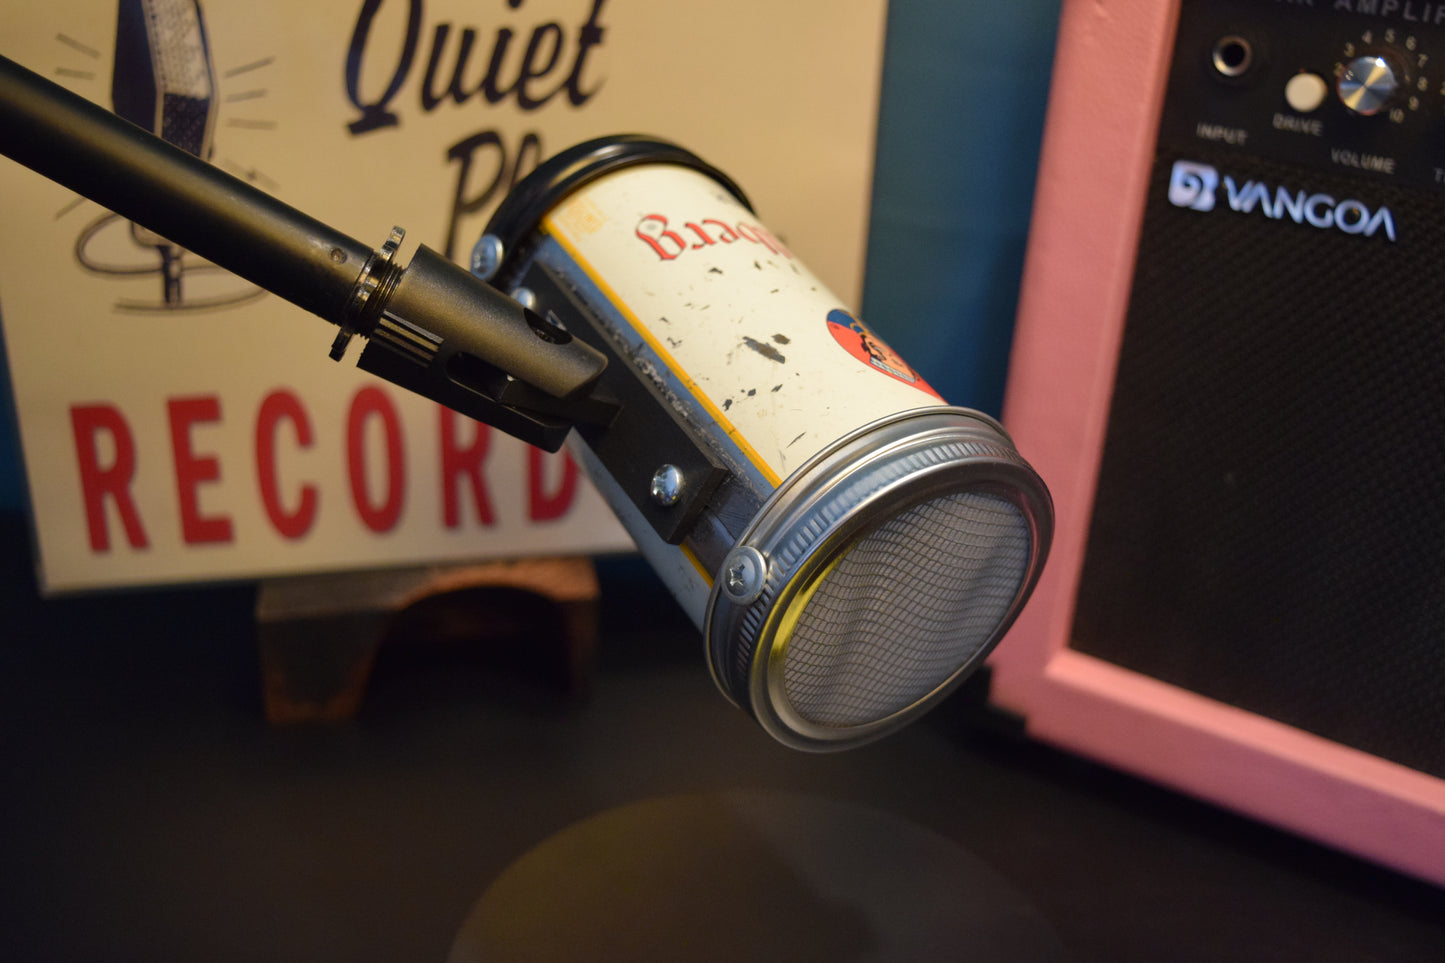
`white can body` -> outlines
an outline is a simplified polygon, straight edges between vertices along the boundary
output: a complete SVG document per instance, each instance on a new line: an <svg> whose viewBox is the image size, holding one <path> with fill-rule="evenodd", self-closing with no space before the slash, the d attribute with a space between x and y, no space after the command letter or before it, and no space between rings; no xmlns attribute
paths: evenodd
<svg viewBox="0 0 1445 963"><path fill-rule="evenodd" d="M707 174L679 166L656 165L613 172L573 193L546 217L542 227L623 313L636 335L771 488L837 438L898 411L941 405L944 401L852 314L747 208Z"/></svg>

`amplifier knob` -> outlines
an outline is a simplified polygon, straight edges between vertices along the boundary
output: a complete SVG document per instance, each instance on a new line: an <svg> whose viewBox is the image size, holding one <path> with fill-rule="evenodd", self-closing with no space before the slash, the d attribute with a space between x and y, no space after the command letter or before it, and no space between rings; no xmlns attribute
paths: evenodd
<svg viewBox="0 0 1445 963"><path fill-rule="evenodd" d="M1347 108L1355 113L1366 116L1373 115L1384 108L1402 85L1403 75L1385 56L1374 54L1356 57L1348 63L1338 77L1337 88L1340 99Z"/></svg>

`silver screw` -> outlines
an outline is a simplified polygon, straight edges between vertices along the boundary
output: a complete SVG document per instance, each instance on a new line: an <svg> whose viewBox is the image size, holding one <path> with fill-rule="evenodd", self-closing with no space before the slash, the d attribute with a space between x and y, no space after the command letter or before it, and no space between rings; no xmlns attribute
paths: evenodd
<svg viewBox="0 0 1445 963"><path fill-rule="evenodd" d="M767 569L767 559L756 549L749 546L740 546L733 549L724 560L722 568L722 587L725 595L736 604L749 604L761 595L765 584Z"/></svg>
<svg viewBox="0 0 1445 963"><path fill-rule="evenodd" d="M536 311L538 301L537 297L533 291L525 287L518 287L513 289L510 296L522 306L528 310Z"/></svg>
<svg viewBox="0 0 1445 963"><path fill-rule="evenodd" d="M496 273L500 266L504 253L503 243L499 237L485 233L476 243L471 253L471 272L483 281L490 280Z"/></svg>
<svg viewBox="0 0 1445 963"><path fill-rule="evenodd" d="M675 465L665 464L658 468L651 479L650 494L654 502L665 507L670 507L678 503L681 497L684 478L682 472Z"/></svg>

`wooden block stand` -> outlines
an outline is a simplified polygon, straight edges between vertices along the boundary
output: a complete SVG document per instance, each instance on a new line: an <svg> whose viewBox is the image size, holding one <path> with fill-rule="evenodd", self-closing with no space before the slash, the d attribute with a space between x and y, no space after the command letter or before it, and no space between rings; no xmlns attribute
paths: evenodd
<svg viewBox="0 0 1445 963"><path fill-rule="evenodd" d="M299 576L262 582L257 596L256 619L266 717L275 724L349 720L358 712L381 644L409 612L425 614L412 620L411 632L471 643L519 633L518 619L533 623L528 645L551 646L566 689L573 694L584 693L590 685L596 651L598 582L593 564L587 557L557 557L483 563ZM552 617L539 617L538 598Z"/></svg>

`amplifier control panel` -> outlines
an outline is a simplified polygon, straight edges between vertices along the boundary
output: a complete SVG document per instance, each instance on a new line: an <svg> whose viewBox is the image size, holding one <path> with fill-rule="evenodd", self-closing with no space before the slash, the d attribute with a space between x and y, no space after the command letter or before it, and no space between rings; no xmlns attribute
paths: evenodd
<svg viewBox="0 0 1445 963"><path fill-rule="evenodd" d="M1184 0L1161 129L1161 146L1184 152L1202 144L1289 164L1361 175L1445 191L1445 4L1412 0L1340 0L1314 3L1279 0Z"/></svg>

